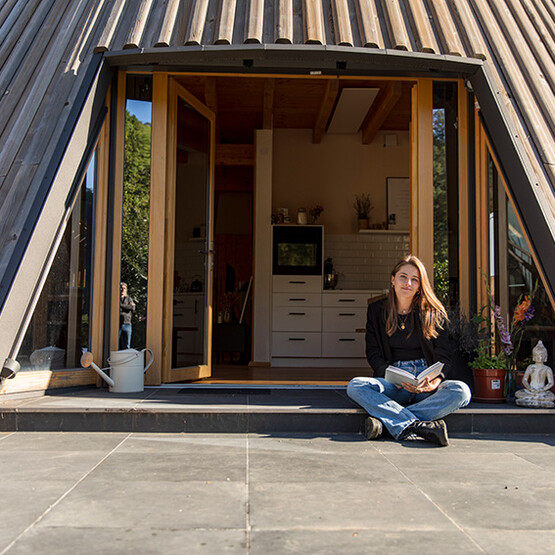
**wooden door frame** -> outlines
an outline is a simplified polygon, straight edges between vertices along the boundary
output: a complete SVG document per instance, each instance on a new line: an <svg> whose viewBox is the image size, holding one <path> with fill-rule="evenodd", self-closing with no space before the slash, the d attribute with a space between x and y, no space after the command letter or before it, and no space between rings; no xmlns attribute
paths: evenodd
<svg viewBox="0 0 555 555"><path fill-rule="evenodd" d="M205 321L206 331L203 344L206 354L206 364L184 368L172 368L172 357L173 301L174 237L176 180L177 110L177 98L182 98L210 122L210 145L209 156L210 164L209 175L208 214L213 216L214 210L215 148L215 114L175 80L173 77L169 81L169 97L167 109L166 156L166 180L165 195L166 209L165 213L166 229L164 247L160 250L165 253L164 268L165 281L163 286L164 306L163 330L162 369L162 382L192 380L210 377L212 365L212 338L213 304L212 278L205 286L206 303L205 308ZM211 251L214 244L213 225L207 225L207 242ZM209 257L209 273L213 275L213 259Z"/></svg>

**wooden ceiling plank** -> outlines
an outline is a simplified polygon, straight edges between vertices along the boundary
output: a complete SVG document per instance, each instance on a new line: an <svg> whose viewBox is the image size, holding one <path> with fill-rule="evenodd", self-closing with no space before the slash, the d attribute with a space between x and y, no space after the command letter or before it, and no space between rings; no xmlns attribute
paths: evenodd
<svg viewBox="0 0 555 555"><path fill-rule="evenodd" d="M104 52L109 50L121 15L126 5L126 2L116 2L112 5L112 9L107 21L104 26L104 30L98 43L94 50L95 53Z"/></svg>
<svg viewBox="0 0 555 555"><path fill-rule="evenodd" d="M237 0L220 0L220 8L219 23L216 29L214 44L232 44L233 33L236 11L236 6Z"/></svg>
<svg viewBox="0 0 555 555"><path fill-rule="evenodd" d="M466 36L468 42L471 50L471 56L475 58L485 60L488 50L482 37L481 33L478 28L475 18L471 11L471 9L467 0L448 0L454 13L458 16L460 24L459 27L459 31L462 36Z"/></svg>
<svg viewBox="0 0 555 555"><path fill-rule="evenodd" d="M293 0L278 0L276 19L276 34L275 39L276 43L282 43L293 44Z"/></svg>
<svg viewBox="0 0 555 555"><path fill-rule="evenodd" d="M427 11L422 1L423 0L415 0L408 5L412 13L416 29L417 41L420 46L419 48L421 52L434 53L438 53L439 51L438 45L433 31Z"/></svg>
<svg viewBox="0 0 555 555"><path fill-rule="evenodd" d="M154 45L156 47L169 47L170 45L171 39L176 23L177 16L181 2L178 0L168 0L162 25L157 40Z"/></svg>
<svg viewBox="0 0 555 555"><path fill-rule="evenodd" d="M370 109L361 127L362 133L362 144L370 144L385 121L401 97L402 93L402 84L399 82L393 82L387 84L380 92Z"/></svg>
<svg viewBox="0 0 555 555"><path fill-rule="evenodd" d="M216 151L215 164L218 166L250 166L254 165L254 145L250 144L216 144Z"/></svg>
<svg viewBox="0 0 555 555"><path fill-rule="evenodd" d="M325 38L322 3L320 1L308 0L303 0L303 11L305 44L318 44L325 45L326 43Z"/></svg>
<svg viewBox="0 0 555 555"><path fill-rule="evenodd" d="M336 44L344 46L353 46L353 37L350 20L349 7L346 0L332 0L332 5L334 16L334 25L336 36Z"/></svg>
<svg viewBox="0 0 555 555"><path fill-rule="evenodd" d="M274 96L275 96L275 78L270 78L265 80L264 92L263 109L263 129L273 129Z"/></svg>
<svg viewBox="0 0 555 555"><path fill-rule="evenodd" d="M245 43L263 43L263 31L264 9L264 0L249 0L248 5L248 10L245 27Z"/></svg>
<svg viewBox="0 0 555 555"><path fill-rule="evenodd" d="M200 45L202 39L204 28L209 2L209 0L194 0L194 6L191 13L191 16L188 27L185 40L185 45Z"/></svg>
<svg viewBox="0 0 555 555"><path fill-rule="evenodd" d="M375 4L375 0L359 0L356 4L356 11L359 28L363 46L384 49L384 42L379 21L377 9Z"/></svg>
<svg viewBox="0 0 555 555"><path fill-rule="evenodd" d="M326 89L313 130L313 143L318 144L320 143L324 134L339 92L339 80L335 79L330 79L327 83Z"/></svg>

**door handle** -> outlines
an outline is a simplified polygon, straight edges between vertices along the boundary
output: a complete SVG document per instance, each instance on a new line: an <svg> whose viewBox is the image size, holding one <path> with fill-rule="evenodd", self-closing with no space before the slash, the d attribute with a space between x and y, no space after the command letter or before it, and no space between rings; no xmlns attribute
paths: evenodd
<svg viewBox="0 0 555 555"><path fill-rule="evenodd" d="M216 253L215 252L213 249L208 249L210 250L199 250L198 253L207 255L212 254L212 255Z"/></svg>

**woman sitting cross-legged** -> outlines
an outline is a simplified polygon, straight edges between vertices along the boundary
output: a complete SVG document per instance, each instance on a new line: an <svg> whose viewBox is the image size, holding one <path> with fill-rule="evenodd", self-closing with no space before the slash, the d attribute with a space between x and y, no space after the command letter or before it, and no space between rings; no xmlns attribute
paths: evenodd
<svg viewBox="0 0 555 555"><path fill-rule="evenodd" d="M366 350L367 358L374 372L372 377L356 377L348 383L347 394L368 412L364 433L367 439L375 439L383 433L383 424L396 440L411 439L417 436L442 446L448 445L447 429L443 417L470 403L471 393L469 387L463 381L449 380L450 364L450 346L447 332L448 318L445 309L434 293L423 264L416 256L408 255L398 262L391 272L391 286L387 298L375 301L368 306L366 333ZM404 381L402 385L395 385L384 379L385 371L389 364L407 371L415 376L432 364L438 361L444 363L442 373L434 379L425 378L417 387Z"/></svg>

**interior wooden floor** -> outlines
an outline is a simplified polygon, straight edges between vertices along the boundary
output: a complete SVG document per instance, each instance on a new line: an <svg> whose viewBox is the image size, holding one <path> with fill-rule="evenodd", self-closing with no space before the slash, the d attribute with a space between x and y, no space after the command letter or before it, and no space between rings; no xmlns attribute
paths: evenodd
<svg viewBox="0 0 555 555"><path fill-rule="evenodd" d="M304 368L300 367L290 368L268 368L250 367L246 365L230 364L215 364L212 370L212 376L192 383L213 384L241 384L264 385L346 385L354 377L364 375L370 375L370 369L358 368Z"/></svg>

